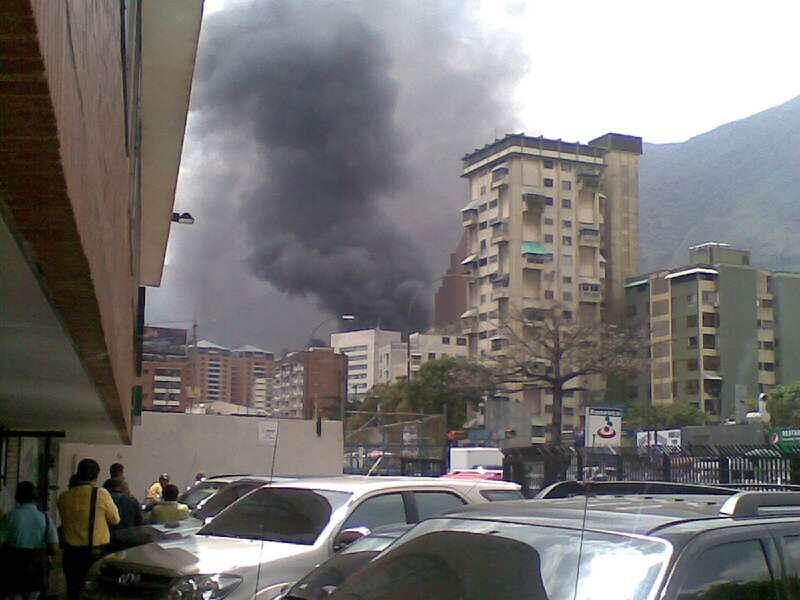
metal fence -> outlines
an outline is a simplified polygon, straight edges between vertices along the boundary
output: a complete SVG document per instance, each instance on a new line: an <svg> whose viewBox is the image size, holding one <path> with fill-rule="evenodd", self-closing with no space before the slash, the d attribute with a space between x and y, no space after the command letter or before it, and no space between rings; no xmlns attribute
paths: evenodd
<svg viewBox="0 0 800 600"><path fill-rule="evenodd" d="M654 446L642 449L577 448L541 445L525 448L517 448L506 451L504 465L507 479L518 481L528 490L536 490L555 480L663 481L681 483L748 486L754 484L784 485L789 484L800 484L800 450L789 450L776 446L699 446L677 447Z"/></svg>
<svg viewBox="0 0 800 600"><path fill-rule="evenodd" d="M343 472L350 474L417 475L435 476L443 474L446 469L446 431L444 415L428 415L420 413L393 413L354 411L345 413Z"/></svg>

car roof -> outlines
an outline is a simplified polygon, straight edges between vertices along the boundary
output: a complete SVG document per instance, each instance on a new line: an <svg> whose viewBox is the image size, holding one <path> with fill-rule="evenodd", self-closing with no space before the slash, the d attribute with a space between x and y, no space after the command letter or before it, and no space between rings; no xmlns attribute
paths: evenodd
<svg viewBox="0 0 800 600"><path fill-rule="evenodd" d="M520 490L520 485L513 483L500 481L478 480L465 480L423 477L396 477L347 475L341 476L314 478L306 478L279 484L272 487L287 487L309 489L319 489L349 492L360 495L375 491L389 489L430 488L445 488L456 489L463 492L473 489L484 490Z"/></svg>
<svg viewBox="0 0 800 600"><path fill-rule="evenodd" d="M447 512L446 517L476 519L571 528L609 531L625 534L647 535L674 524L689 522L698 523L712 519L729 520L720 516L720 509L727 498L722 495L629 495L510 501L470 506Z"/></svg>

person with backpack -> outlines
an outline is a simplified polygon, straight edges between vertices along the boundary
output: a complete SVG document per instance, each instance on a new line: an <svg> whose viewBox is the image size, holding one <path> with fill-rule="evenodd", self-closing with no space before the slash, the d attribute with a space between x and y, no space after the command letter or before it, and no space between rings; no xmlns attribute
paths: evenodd
<svg viewBox="0 0 800 600"><path fill-rule="evenodd" d="M2 584L6 591L6 598L12 600L22 599L32 600L46 595L50 570L50 557L56 555L58 550L58 540L56 528L49 516L40 511L36 504L36 488L31 481L22 481L17 485L15 497L17 506L4 517L2 524L2 571L4 572Z"/></svg>
<svg viewBox="0 0 800 600"><path fill-rule="evenodd" d="M105 553L111 542L110 527L120 523L120 515L110 493L105 489L96 487L100 466L94 459L84 459L79 462L76 474L77 484L59 497L57 502L62 524L63 567L67 583L67 596L69 600L78 599L84 586L87 573L92 564Z"/></svg>

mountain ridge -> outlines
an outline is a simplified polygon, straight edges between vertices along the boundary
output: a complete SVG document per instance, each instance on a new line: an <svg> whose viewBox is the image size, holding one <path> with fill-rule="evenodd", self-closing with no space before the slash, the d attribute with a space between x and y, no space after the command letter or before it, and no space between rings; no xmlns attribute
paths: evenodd
<svg viewBox="0 0 800 600"><path fill-rule="evenodd" d="M739 120L728 123L679 143L645 144L640 166L640 226L641 270L645 272L686 263L689 245L713 240L752 250L752 265L768 269L800 271L800 165L800 95L782 104Z"/></svg>

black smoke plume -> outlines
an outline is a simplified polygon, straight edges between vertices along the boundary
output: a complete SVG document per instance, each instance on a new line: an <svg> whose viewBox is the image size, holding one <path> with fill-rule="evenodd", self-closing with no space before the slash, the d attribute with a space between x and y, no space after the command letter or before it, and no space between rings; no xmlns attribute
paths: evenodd
<svg viewBox="0 0 800 600"><path fill-rule="evenodd" d="M510 90L522 73L523 60L512 37L480 31L473 20L475 3L448 0L339 2L265 1L230 6L204 18L177 204L197 216L197 225L173 231L164 286L152 294L148 313L152 321L194 314L200 323L200 335L231 345L251 343L269 348L304 343L313 324L322 319L313 302L326 314L356 313L360 325L417 328L428 321L433 279L442 273L461 232L459 209L466 201L465 184L459 178L460 156L514 127Z"/></svg>

